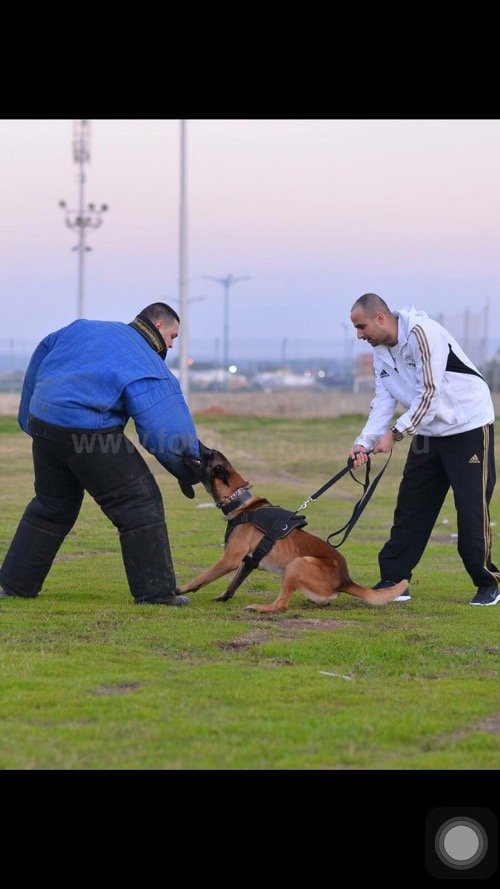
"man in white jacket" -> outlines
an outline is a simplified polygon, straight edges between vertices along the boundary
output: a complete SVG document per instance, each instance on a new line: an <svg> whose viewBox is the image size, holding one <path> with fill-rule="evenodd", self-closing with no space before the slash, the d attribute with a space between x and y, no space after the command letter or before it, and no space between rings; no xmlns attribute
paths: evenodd
<svg viewBox="0 0 500 889"><path fill-rule="evenodd" d="M494 605L500 602L500 572L491 560L491 538L489 506L495 484L494 439L494 409L489 388L480 373L448 331L425 313L407 305L393 313L379 295L368 293L360 297L352 307L351 316L358 338L367 341L374 349L375 394L366 424L349 453L357 468L367 462L367 453L389 453L398 441L413 436L399 490L390 538L379 553L380 580L374 588L384 588L411 576L425 549L449 488L453 489L458 523L458 551L477 591L469 605ZM405 410L390 428L398 402ZM409 589L395 601L407 601L411 598Z"/></svg>

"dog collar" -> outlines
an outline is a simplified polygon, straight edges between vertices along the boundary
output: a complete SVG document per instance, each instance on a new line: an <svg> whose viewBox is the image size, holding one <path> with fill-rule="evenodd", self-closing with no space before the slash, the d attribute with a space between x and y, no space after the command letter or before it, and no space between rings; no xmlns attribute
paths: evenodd
<svg viewBox="0 0 500 889"><path fill-rule="evenodd" d="M224 515L226 515L233 511L237 506L254 496L250 492L248 486L242 486L235 491L230 495L215 503L216 507L221 509ZM234 501L240 501L237 503Z"/></svg>

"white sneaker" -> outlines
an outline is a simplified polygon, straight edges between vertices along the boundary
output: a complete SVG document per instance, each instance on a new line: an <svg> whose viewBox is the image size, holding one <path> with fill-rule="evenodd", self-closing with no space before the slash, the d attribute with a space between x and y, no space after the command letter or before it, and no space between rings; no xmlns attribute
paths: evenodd
<svg viewBox="0 0 500 889"><path fill-rule="evenodd" d="M411 600L411 596L408 587L407 590L403 593L394 599L393 601L398 602L405 602Z"/></svg>

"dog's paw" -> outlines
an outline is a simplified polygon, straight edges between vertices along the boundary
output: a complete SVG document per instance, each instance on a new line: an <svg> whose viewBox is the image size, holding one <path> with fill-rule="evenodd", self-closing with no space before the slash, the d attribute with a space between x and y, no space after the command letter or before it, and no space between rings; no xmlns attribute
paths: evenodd
<svg viewBox="0 0 500 889"><path fill-rule="evenodd" d="M214 601L219 602L224 602L228 601L229 596L228 598L225 594L221 594L214 599Z"/></svg>
<svg viewBox="0 0 500 889"><path fill-rule="evenodd" d="M254 611L258 611L257 612L261 610L261 606L257 605L253 605L252 604L244 606L244 610Z"/></svg>

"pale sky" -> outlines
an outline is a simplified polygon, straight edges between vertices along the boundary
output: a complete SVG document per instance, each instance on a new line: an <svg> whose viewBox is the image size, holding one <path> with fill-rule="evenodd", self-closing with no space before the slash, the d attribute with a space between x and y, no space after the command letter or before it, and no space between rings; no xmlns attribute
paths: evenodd
<svg viewBox="0 0 500 889"><path fill-rule="evenodd" d="M294 351L315 341L326 348L354 335L349 319L350 305L365 291L377 292L395 309L408 301L436 316L479 311L489 299L489 330L494 346L500 345L499 295L500 288L500 120L211 119L187 121L187 181L189 297L205 297L190 303L189 332L190 353L217 349L223 334L223 288L202 276L251 276L230 289L230 351L246 345L247 353L276 353L285 337ZM86 255L86 317L129 322L144 305L160 299L178 308L179 189L180 121L96 119L90 122L91 163L85 166L85 202L110 205L100 228L88 236L93 250ZM64 198L72 209L78 207L78 168L72 157L73 120L16 120L0 120L3 220L0 254L1 349L12 339L35 344L47 333L73 321L77 310L77 234L66 227L58 201Z"/></svg>

